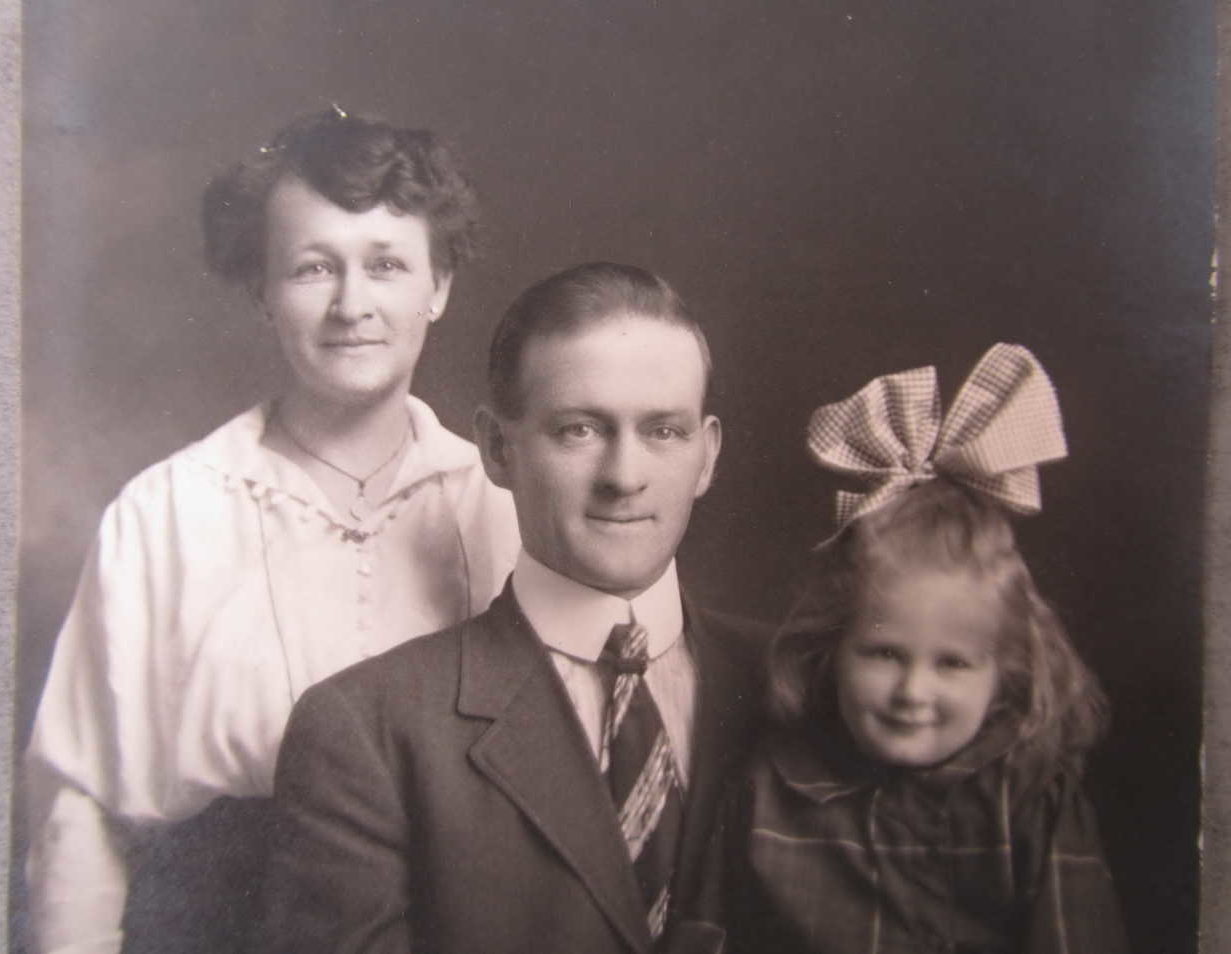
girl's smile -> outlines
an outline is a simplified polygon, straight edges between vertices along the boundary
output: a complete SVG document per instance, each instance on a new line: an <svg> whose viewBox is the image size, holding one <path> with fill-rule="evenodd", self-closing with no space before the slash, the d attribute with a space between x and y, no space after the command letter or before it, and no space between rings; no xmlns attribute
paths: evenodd
<svg viewBox="0 0 1231 954"><path fill-rule="evenodd" d="M992 652L997 615L985 592L968 574L921 570L898 578L877 594L876 603L865 610L839 648L836 663L839 708L846 725L864 753L881 762L908 767L926 767L944 761L966 746L980 730L998 687L998 671Z"/></svg>

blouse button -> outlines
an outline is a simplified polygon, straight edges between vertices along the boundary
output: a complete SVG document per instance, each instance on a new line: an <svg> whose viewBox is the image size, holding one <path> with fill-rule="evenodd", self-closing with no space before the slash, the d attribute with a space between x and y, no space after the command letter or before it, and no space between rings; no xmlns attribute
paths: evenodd
<svg viewBox="0 0 1231 954"><path fill-rule="evenodd" d="M361 604L369 604L371 601L371 595L365 590L361 590L358 594L358 602Z"/></svg>
<svg viewBox="0 0 1231 954"><path fill-rule="evenodd" d="M372 566L370 562L366 560L359 564L358 569L359 574L366 576L371 576L372 572Z"/></svg>

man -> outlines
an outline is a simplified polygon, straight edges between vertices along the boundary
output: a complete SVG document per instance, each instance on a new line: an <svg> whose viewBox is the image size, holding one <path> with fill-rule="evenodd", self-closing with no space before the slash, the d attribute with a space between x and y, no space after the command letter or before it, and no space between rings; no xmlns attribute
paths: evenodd
<svg viewBox="0 0 1231 954"><path fill-rule="evenodd" d="M674 559L694 503L710 486L721 441L720 421L704 412L710 360L704 336L669 285L641 269L603 263L573 267L532 287L513 304L495 334L489 371L492 402L475 414L480 450L490 479L514 493L524 550L503 594L480 617L362 663L305 693L291 718L275 781L281 821L267 892L266 950L572 954L720 950L721 929L683 916L695 894L720 788L750 733L762 634L699 612L680 596Z"/></svg>

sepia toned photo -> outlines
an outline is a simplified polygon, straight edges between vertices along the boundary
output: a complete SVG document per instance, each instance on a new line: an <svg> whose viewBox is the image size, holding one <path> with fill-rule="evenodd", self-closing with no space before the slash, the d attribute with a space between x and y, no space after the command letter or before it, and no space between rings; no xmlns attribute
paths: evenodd
<svg viewBox="0 0 1231 954"><path fill-rule="evenodd" d="M1198 951L1202 846L1220 839L1219 740L1203 723L1211 623L1207 502L1217 500L1215 293L1216 6L1203 0L993 5L718 0L707 5L583 0L182 3L58 0L22 8L20 487L14 670L9 949L31 954L268 951L628 951L829 954L897 950L1183 954Z"/></svg>

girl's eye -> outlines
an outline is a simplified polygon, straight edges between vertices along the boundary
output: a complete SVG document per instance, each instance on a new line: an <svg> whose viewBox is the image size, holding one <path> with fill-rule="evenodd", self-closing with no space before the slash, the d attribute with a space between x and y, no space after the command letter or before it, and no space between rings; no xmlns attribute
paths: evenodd
<svg viewBox="0 0 1231 954"><path fill-rule="evenodd" d="M892 646L882 645L872 645L864 648L860 654L866 658L881 661L897 661L902 659L903 655L900 650Z"/></svg>
<svg viewBox="0 0 1231 954"><path fill-rule="evenodd" d="M952 656L943 656L937 661L941 669L962 670L973 668L971 662L963 657L954 655Z"/></svg>

